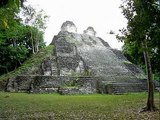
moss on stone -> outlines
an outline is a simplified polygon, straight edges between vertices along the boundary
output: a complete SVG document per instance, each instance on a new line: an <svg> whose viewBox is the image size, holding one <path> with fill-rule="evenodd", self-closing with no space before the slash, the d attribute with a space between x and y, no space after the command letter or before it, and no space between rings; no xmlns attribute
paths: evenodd
<svg viewBox="0 0 160 120"><path fill-rule="evenodd" d="M0 87L3 86L1 87L6 86L2 84L5 84L8 79L16 77L16 76L31 70L33 68L31 67L38 66L48 57L52 56L54 53L54 46L52 45L50 45L41 50L37 53L32 55L29 59L25 61L23 65L14 71L12 71L8 73L1 76L0 77Z"/></svg>

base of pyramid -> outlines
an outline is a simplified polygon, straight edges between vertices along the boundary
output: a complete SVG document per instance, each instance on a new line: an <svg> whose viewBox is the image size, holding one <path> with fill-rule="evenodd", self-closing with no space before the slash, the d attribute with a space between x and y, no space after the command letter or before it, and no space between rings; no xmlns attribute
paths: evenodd
<svg viewBox="0 0 160 120"><path fill-rule="evenodd" d="M100 93L117 94L131 92L142 92L147 91L147 85L144 81L140 80L138 81L140 82L128 83L120 83L116 82L108 81L101 77L78 77L58 76L17 76L17 77L11 80L9 80L9 82L7 86L7 91L14 92L19 92L38 93L51 93L70 94L87 94Z"/></svg>

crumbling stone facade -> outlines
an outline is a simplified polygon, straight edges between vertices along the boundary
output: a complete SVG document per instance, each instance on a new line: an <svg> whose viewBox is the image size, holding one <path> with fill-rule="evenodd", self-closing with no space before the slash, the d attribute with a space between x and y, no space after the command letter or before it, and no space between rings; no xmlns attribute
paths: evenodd
<svg viewBox="0 0 160 120"><path fill-rule="evenodd" d="M84 29L84 34L87 34L91 36L96 36L96 32L93 27L89 26L85 31Z"/></svg>
<svg viewBox="0 0 160 120"><path fill-rule="evenodd" d="M75 25L72 21L67 21L63 23L61 27L61 31L64 32L65 31L72 32L76 33L77 31L77 29Z"/></svg>
<svg viewBox="0 0 160 120"><path fill-rule="evenodd" d="M113 93L136 92L144 91L147 89L146 80L145 81L146 76L141 69L127 60L124 56L121 51L115 50L110 47L107 42L100 38L95 36L96 32L92 27L88 27L84 32L84 34L76 34L77 29L74 23L70 21L67 21L62 24L61 30L58 35L54 36L53 40L52 40L51 44L55 46L55 54L45 59L41 64L39 68L40 72L38 72L30 71L30 75L25 76L25 73L14 78L9 81L7 87L7 91L24 91L32 93L33 92L38 93L42 93L46 92L48 93L53 92L57 92L61 94L80 94L103 93Z"/></svg>

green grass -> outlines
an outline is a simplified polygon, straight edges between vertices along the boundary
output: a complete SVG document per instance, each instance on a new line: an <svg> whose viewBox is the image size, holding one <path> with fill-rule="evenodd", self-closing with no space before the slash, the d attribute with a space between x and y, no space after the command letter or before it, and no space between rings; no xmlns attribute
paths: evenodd
<svg viewBox="0 0 160 120"><path fill-rule="evenodd" d="M140 109L145 106L146 101L147 93L135 93L123 95L103 95L99 94L89 95L66 95L62 96L57 94L36 94L14 93L7 93L1 92L0 95L0 120L6 119L27 120L158 120L159 118L159 112L149 112L139 113ZM159 108L159 95L157 92L155 95L155 102L157 107Z"/></svg>
<svg viewBox="0 0 160 120"><path fill-rule="evenodd" d="M46 47L38 52L39 53L34 54L27 60L22 64L22 66L17 69L13 71L8 73L1 76L0 77L0 89L2 89L3 88L6 81L11 78L15 78L14 77L23 73L27 73L29 70L30 72L33 66L35 67L41 64L46 58L51 56L52 55L54 51L54 46L52 45L50 45Z"/></svg>

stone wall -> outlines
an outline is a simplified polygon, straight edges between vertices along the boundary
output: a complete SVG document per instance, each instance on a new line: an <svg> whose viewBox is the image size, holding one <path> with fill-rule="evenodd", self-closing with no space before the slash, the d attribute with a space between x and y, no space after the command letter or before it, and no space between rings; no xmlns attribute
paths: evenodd
<svg viewBox="0 0 160 120"><path fill-rule="evenodd" d="M7 91L14 92L21 92L38 93L48 93L57 92L63 94L72 94L79 93L83 94L96 93L97 91L96 92L97 87L96 82L98 79L99 78L83 77L72 77L62 76L58 77L52 76L17 76L17 77L9 81L7 88ZM68 92L65 91L67 90ZM76 92L77 91L79 92Z"/></svg>
<svg viewBox="0 0 160 120"><path fill-rule="evenodd" d="M54 92L62 94L82 94L101 93L110 93L108 94L115 93L136 92L146 91L147 89L147 85L144 83L106 83L108 84L103 83L103 78L101 77L76 77L58 76L60 77L52 76L17 76L17 77L9 81L7 88L7 91L14 92L19 92L38 93L54 93Z"/></svg>
<svg viewBox="0 0 160 120"><path fill-rule="evenodd" d="M112 83L114 84L107 84L105 87L105 93L110 94L119 94L123 93L136 92L142 92L147 91L147 84L141 83L133 83L135 84L131 83L114 83L116 84Z"/></svg>

